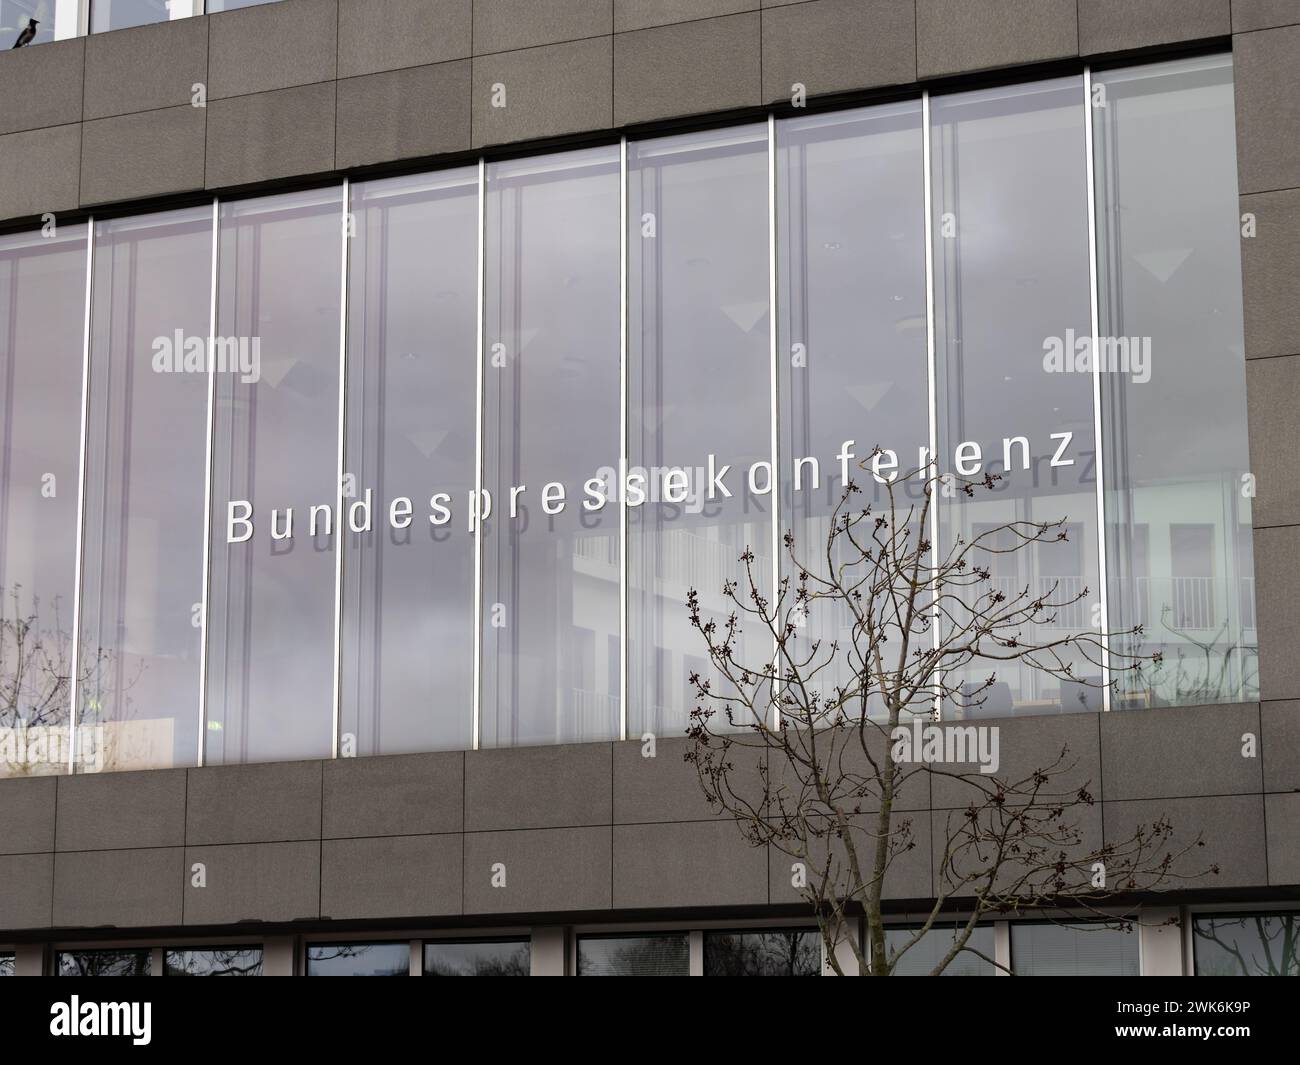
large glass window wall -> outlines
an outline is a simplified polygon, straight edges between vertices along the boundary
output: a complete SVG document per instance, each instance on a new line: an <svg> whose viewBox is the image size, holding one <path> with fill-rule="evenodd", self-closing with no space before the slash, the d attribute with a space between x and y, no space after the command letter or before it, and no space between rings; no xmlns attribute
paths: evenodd
<svg viewBox="0 0 1300 1065"><path fill-rule="evenodd" d="M997 491L939 507L939 547L1015 519L1065 521L1066 539L991 565L994 580L1078 600L1054 622L1071 631L1145 629L1123 652L1163 653L1163 667L1110 691L1080 662L1078 685L999 665L980 714L1030 714L1251 700L1257 693L1230 57L1214 55L714 129L0 237L0 586L0 774L19 775L680 735L695 701L690 675L708 676L707 650L688 624L686 593L697 588L705 615L724 613L723 582L740 578L747 551L761 592L779 580L779 534L816 544L847 478L877 499L892 476L916 499L915 469L933 450L940 471L1000 473ZM847 620L830 612L807 620L821 638L844 635ZM761 665L771 638L745 631L740 654ZM884 464L859 466L879 446Z"/></svg>

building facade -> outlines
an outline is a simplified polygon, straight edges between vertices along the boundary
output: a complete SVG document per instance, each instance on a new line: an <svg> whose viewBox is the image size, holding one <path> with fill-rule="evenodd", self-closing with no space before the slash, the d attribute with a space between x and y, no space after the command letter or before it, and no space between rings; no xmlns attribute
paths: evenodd
<svg viewBox="0 0 1300 1065"><path fill-rule="evenodd" d="M785 853L752 845L704 799L684 738L710 656L686 609L691 588L713 618L751 551L761 591L789 576L781 540L823 541L846 481L919 499L918 465L1000 480L987 496L944 498L934 517L937 544L957 544L1009 522L1062 522L1065 538L992 561L992 587L1064 599L1033 639L1091 630L1154 664L1138 676L1078 658L1074 680L1004 664L975 706L944 703L938 717L998 727L1004 764L1027 772L1067 746L1094 797L1084 834L1105 841L1163 816L1218 869L1114 902L1135 929L1099 931L1025 915L982 925L968 971L1131 973L1295 973L1300 884L1300 673L1294 663L1300 428L1300 2L1292 0L288 0L256 4L92 0L0 0L0 34L39 20L35 43L0 54L0 589L0 968L22 973L819 973L828 963ZM935 840L961 800L930 782L909 807L921 845L889 883L890 936L907 936L936 894ZM844 641L852 628L833 614L808 618L812 638ZM935 931L905 967L927 972L944 943ZM741 650L758 663L771 647L747 631Z"/></svg>

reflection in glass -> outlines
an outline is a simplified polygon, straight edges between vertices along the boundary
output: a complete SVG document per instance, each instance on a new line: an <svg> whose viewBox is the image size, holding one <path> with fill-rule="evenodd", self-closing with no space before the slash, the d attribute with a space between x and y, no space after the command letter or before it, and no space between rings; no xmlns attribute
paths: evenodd
<svg viewBox="0 0 1300 1065"><path fill-rule="evenodd" d="M310 944L306 950L306 976L410 976L410 947L408 942L375 944Z"/></svg>
<svg viewBox="0 0 1300 1065"><path fill-rule="evenodd" d="M91 0L90 32L97 33L168 21L172 17L169 10L173 0ZM209 10L219 10L211 4L217 0L209 0Z"/></svg>
<svg viewBox="0 0 1300 1065"><path fill-rule="evenodd" d="M0 487L0 776L49 774L66 770L69 761L68 740L78 494L87 243L86 225L65 225L48 239L35 232L0 237ZM95 669L95 656L82 658Z"/></svg>
<svg viewBox="0 0 1300 1065"><path fill-rule="evenodd" d="M1012 972L1018 976L1137 976L1139 971L1138 933L1104 925L1060 925L1048 922L1011 924Z"/></svg>
<svg viewBox="0 0 1300 1065"><path fill-rule="evenodd" d="M200 638L198 607L202 600L208 374L201 358L186 364L186 340L200 345L209 332L213 218L210 208L97 222L94 257L81 611L82 662L96 652L104 657L97 670L80 684L78 721L85 769L145 769L197 763Z"/></svg>
<svg viewBox="0 0 1300 1065"><path fill-rule="evenodd" d="M8 50L13 48L22 32L27 28L31 19L37 20L36 33L28 47L77 35L77 0L0 0L0 50Z"/></svg>
<svg viewBox="0 0 1300 1065"><path fill-rule="evenodd" d="M1237 915L1197 915L1193 920L1195 972L1197 976L1300 976L1300 915L1292 913L1258 913Z"/></svg>
<svg viewBox="0 0 1300 1065"><path fill-rule="evenodd" d="M489 941L454 940L437 943L425 943L424 948L424 976L530 976L530 942L525 940Z"/></svg>
<svg viewBox="0 0 1300 1065"><path fill-rule="evenodd" d="M96 950L62 951L57 954L56 963L58 976L96 977L101 976L151 976L151 952L147 949Z"/></svg>
<svg viewBox="0 0 1300 1065"><path fill-rule="evenodd" d="M892 974L896 976L928 976L950 950L956 935L955 930L933 927L908 949L895 965ZM992 960L995 954L994 931L992 925L980 925L973 930L963 951L957 954L942 972L942 976L993 976L998 972ZM908 944L915 933L915 929L891 927L885 930L886 950L891 957Z"/></svg>
<svg viewBox="0 0 1300 1065"><path fill-rule="evenodd" d="M857 456L847 464L849 479L863 491L853 505L888 501L883 485L856 464L878 446L893 452L899 477L919 467L919 449L928 445L928 411L922 111L919 100L777 122L776 164L780 467L783 526L795 534L795 557L813 577L830 578L826 557L830 519L845 489L839 453ZM799 640L841 643L832 667L816 674L816 687L825 694L851 681L852 614L840 597L816 602L803 622ZM848 560L844 536L836 539L836 565ZM906 484L919 502L922 482L914 476ZM900 485L897 502L906 507L909 493ZM783 554L782 567L789 577L790 563ZM797 489L794 464L800 463Z"/></svg>
<svg viewBox="0 0 1300 1065"><path fill-rule="evenodd" d="M209 14L222 11L234 10L279 1L277 0L206 0L205 12Z"/></svg>
<svg viewBox="0 0 1300 1065"><path fill-rule="evenodd" d="M721 591L727 580L747 581L740 554L751 548L760 592L771 594L771 382L768 248L768 142L766 125L737 127L628 144L629 470L646 476L647 502L629 508L629 691L637 701L629 707L629 735L684 733L697 700L689 675L715 676L702 636L690 626L686 602L689 589L699 590L701 617L718 619L732 612ZM772 657L772 637L751 623L743 631L734 658L757 669ZM686 490L664 483L673 469L685 471ZM767 463L755 473L756 494L747 490L750 466ZM708 468L711 455L722 487L715 487Z"/></svg>
<svg viewBox="0 0 1300 1065"><path fill-rule="evenodd" d="M218 336L258 359L240 359L240 367L256 363L255 373L217 372L214 421L206 756L207 765L329 756L332 746L335 556L330 517L339 493L337 463L342 214L340 189L224 203L220 216ZM229 501L251 502L255 529L248 542L227 543ZM310 507L329 507L321 513L313 536Z"/></svg>
<svg viewBox="0 0 1300 1065"><path fill-rule="evenodd" d="M486 182L486 314L484 344L484 486L494 501L484 538L482 744L487 747L612 739L619 734L619 678L602 649L619 633L619 513L616 501L591 510L585 485L619 463L620 201L619 151L612 147L490 164Z"/></svg>
<svg viewBox="0 0 1300 1065"><path fill-rule="evenodd" d="M1122 675L1117 707L1220 703L1259 698L1250 498L1242 483L1249 471L1231 56L1223 55L1103 72L1094 78L1106 92L1106 107L1093 109L1101 335L1120 339L1134 352L1147 349L1149 364L1140 372L1103 373L1103 415L1111 629L1145 626L1143 635L1124 644L1138 654L1163 653L1163 661L1138 676Z"/></svg>
<svg viewBox="0 0 1300 1065"><path fill-rule="evenodd" d="M259 948L237 947L183 950L166 950L165 955L165 976L262 976L263 951Z"/></svg>
<svg viewBox="0 0 1300 1065"><path fill-rule="evenodd" d="M11 976L15 975L15 967L16 956L12 953L0 953L0 976Z"/></svg>
<svg viewBox="0 0 1300 1065"><path fill-rule="evenodd" d="M689 955L688 936L684 934L612 936L581 936L578 940L578 976L689 976Z"/></svg>
<svg viewBox="0 0 1300 1065"><path fill-rule="evenodd" d="M466 522L468 493L474 487L478 223L478 168L467 168L426 176L356 183L351 190L356 227L350 250L347 441L344 468L355 477L358 499L372 492L372 531L346 534L343 573L341 732L355 737L355 753L365 755L468 748L472 723L474 544ZM442 493L453 516L440 526L431 522L430 498ZM406 528L394 528L389 516L395 500L405 500Z"/></svg>
<svg viewBox="0 0 1300 1065"><path fill-rule="evenodd" d="M704 936L704 976L820 976L822 965L820 932L813 931L781 931L738 933L720 933L706 932Z"/></svg>
<svg viewBox="0 0 1300 1065"><path fill-rule="evenodd" d="M980 446L979 471L1002 475L995 489L942 501L939 550L943 556L960 540L986 535L992 550L975 549L970 560L990 567L991 577L978 591L1046 598L1057 605L1050 623L1025 627L1023 640L1041 644L1095 629L1091 606L1099 600L1099 575L1092 374L1050 371L1044 357L1058 341L1073 352L1074 338L1091 335L1084 95L1080 76L934 97L931 108L935 309L940 472L968 473L970 462L958 469L954 453L962 442ZM977 692L992 672L996 682L974 697L981 705L945 707L945 717L972 717L1101 709L1101 667L1072 659L1078 681L1062 680L1020 662L975 662L966 672L967 692ZM1068 539L1010 550L1013 540L994 531L1012 521L1064 522ZM1066 445L1055 466L1058 444Z"/></svg>

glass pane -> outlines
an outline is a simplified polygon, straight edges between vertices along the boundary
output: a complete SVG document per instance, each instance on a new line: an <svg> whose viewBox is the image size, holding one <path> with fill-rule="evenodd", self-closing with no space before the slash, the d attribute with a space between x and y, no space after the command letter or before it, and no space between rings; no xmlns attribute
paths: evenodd
<svg viewBox="0 0 1300 1065"><path fill-rule="evenodd" d="M1050 605L1040 623L1019 626L1021 643L1042 645L1094 629L1092 605L1100 600L1092 374L1061 371L1049 357L1058 347L1073 353L1076 338L1089 338L1091 325L1084 96L1081 78L1073 77L935 97L932 103L933 221L940 472L965 476L1002 475L994 489L942 499L939 552L944 556L959 541L985 537L968 557L991 572L965 595L1007 595L997 613L1041 598ZM1073 667L1075 680L1063 680L1020 662L977 660L948 683L964 685L964 695L943 711L955 718L1101 709L1101 667L1064 648L1061 663ZM1024 546L1006 526L1013 522L1061 523L1067 539Z"/></svg>
<svg viewBox="0 0 1300 1065"><path fill-rule="evenodd" d="M90 28L92 33L102 32L167 21L171 18L169 7L174 0L91 0L91 13ZM218 10L209 0L209 10Z"/></svg>
<svg viewBox="0 0 1300 1065"><path fill-rule="evenodd" d="M602 936L578 937L578 976L689 976L689 950L687 934L606 937Z"/></svg>
<svg viewBox="0 0 1300 1065"><path fill-rule="evenodd" d="M410 947L407 942L377 944L323 944L309 945L306 950L307 976L410 976Z"/></svg>
<svg viewBox="0 0 1300 1065"><path fill-rule="evenodd" d="M212 13L231 10L260 5L265 3L276 2L276 0L206 0L206 13Z"/></svg>
<svg viewBox="0 0 1300 1065"><path fill-rule="evenodd" d="M32 45L77 36L77 0L0 0L0 49L12 49L25 34L32 20L36 20L35 35L28 43Z"/></svg>
<svg viewBox="0 0 1300 1065"><path fill-rule="evenodd" d="M951 948L955 935L953 930L932 927L920 940L908 948L895 964L893 976L925 976L931 973ZM967 942L967 948L954 957L940 975L946 976L995 976L998 970L992 961L995 951L993 926L982 926L975 927ZM885 931L887 953L892 957L905 947L915 933L915 929L889 928ZM969 951L979 951L983 958Z"/></svg>
<svg viewBox="0 0 1300 1065"><path fill-rule="evenodd" d="M820 976L822 966L820 933L816 931L773 931L746 933L706 933L704 937L704 975L709 976Z"/></svg>
<svg viewBox="0 0 1300 1065"><path fill-rule="evenodd" d="M726 580L746 581L742 552L755 552L754 573L761 593L771 594L771 391L768 226L768 151L766 126L750 125L629 144L629 473L644 477L645 502L638 505L629 489L629 689L638 701L629 708L629 733L683 734L698 700L688 678L696 671L723 691L702 636L690 626L686 603L689 589L698 589L702 618L720 619L732 611L722 593ZM733 656L756 669L772 659L772 636L745 625ZM754 470L755 493L749 490L751 465L768 464Z"/></svg>
<svg viewBox="0 0 1300 1065"><path fill-rule="evenodd" d="M190 950L168 950L165 955L165 976L262 976L263 951L259 948L232 947L228 948L210 948Z"/></svg>
<svg viewBox="0 0 1300 1065"><path fill-rule="evenodd" d="M1144 634L1121 641L1121 648L1145 655L1162 652L1163 662L1122 678L1116 706L1141 707L1254 700L1259 694L1250 499L1244 480L1249 471L1233 93L1231 56L1222 55L1098 73L1107 106L1093 108L1099 265L1100 333L1111 348L1113 371L1103 373L1110 626L1114 631L1144 626Z"/></svg>
<svg viewBox="0 0 1300 1065"><path fill-rule="evenodd" d="M48 239L32 233L0 237L0 456L0 692L0 776L49 774L66 770L69 762L68 735L79 469L87 226L68 224Z"/></svg>
<svg viewBox="0 0 1300 1065"><path fill-rule="evenodd" d="M1283 913L1248 915L1199 915L1193 919L1195 972L1199 976L1300 976L1300 915Z"/></svg>
<svg viewBox="0 0 1300 1065"><path fill-rule="evenodd" d="M920 466L920 448L928 446L929 415L926 316L922 109L919 100L784 121L777 123L778 384L783 524L795 537L794 556L814 579L831 577L826 559L831 518L843 495L846 477L862 490L853 506L888 502L883 479L905 475ZM852 681L852 613L841 596L817 600L800 623L799 644L807 654L812 641L822 642L817 662L827 661L833 641L841 643L830 667L816 671L814 686L824 697ZM880 480L858 466L877 446L892 452L893 468L882 462ZM913 476L897 492L899 506L921 497L922 480ZM835 565L847 564L853 555L842 535L835 540ZM783 554L785 575L798 579ZM867 571L858 564L850 572L861 579Z"/></svg>
<svg viewBox="0 0 1300 1065"><path fill-rule="evenodd" d="M151 976L151 955L148 949L116 949L59 952L57 956L57 971L59 976L93 977L98 976Z"/></svg>
<svg viewBox="0 0 1300 1065"><path fill-rule="evenodd" d="M429 976L530 976L530 943L526 940L488 942L452 941L441 943L426 943L424 947L424 975Z"/></svg>
<svg viewBox="0 0 1300 1065"><path fill-rule="evenodd" d="M337 462L342 213L341 189L229 202L220 209L218 335L230 357L217 369L212 492L213 522L209 627L207 765L329 756L332 746L335 557L331 515L339 494ZM252 527L227 520L245 514Z"/></svg>
<svg viewBox="0 0 1300 1065"><path fill-rule="evenodd" d="M1135 976L1139 974L1138 933L1100 925L1060 925L1045 922L1030 924L1012 924L1011 931L1012 968L1017 976Z"/></svg>
<svg viewBox="0 0 1300 1065"><path fill-rule="evenodd" d="M15 975L15 964L16 956L12 953L0 953L0 976L11 976Z"/></svg>
<svg viewBox="0 0 1300 1065"><path fill-rule="evenodd" d="M472 722L474 547L466 518L470 490L474 487L477 330L478 192L477 167L428 176L358 183L351 188L356 227L350 251L347 447L344 468L356 479L356 504L370 499L370 531L347 533L343 572L341 729L344 749L363 755L469 748ZM445 518L431 506L435 500L452 515ZM363 509L355 526L364 528Z"/></svg>
<svg viewBox="0 0 1300 1065"><path fill-rule="evenodd" d="M209 329L212 252L212 212L207 208L96 223L80 645L86 669L80 689L79 730L84 770L161 768L196 764L197 756L207 439L208 379L206 345Z"/></svg>
<svg viewBox="0 0 1300 1065"><path fill-rule="evenodd" d="M612 739L619 733L618 679L598 649L619 632L619 512L616 502L595 507L588 484L619 463L620 243L619 151L612 147L492 164L487 169L486 226L486 315L484 345L484 486L494 500L484 539L482 744L487 747Z"/></svg>

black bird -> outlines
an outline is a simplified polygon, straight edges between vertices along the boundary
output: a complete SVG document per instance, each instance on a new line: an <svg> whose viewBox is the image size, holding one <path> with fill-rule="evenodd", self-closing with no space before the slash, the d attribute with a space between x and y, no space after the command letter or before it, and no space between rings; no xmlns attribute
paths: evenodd
<svg viewBox="0 0 1300 1065"><path fill-rule="evenodd" d="M15 49L28 45L36 37L38 21L30 18L28 24L20 33L13 47Z"/></svg>

